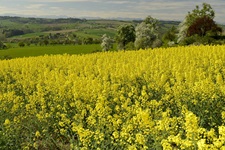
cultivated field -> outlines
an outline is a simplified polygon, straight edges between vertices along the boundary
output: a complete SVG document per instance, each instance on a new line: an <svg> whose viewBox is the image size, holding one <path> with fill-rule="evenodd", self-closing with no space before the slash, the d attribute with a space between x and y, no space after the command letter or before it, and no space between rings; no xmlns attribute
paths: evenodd
<svg viewBox="0 0 225 150"><path fill-rule="evenodd" d="M94 44L90 45L65 45L47 46L38 46L22 47L17 47L4 50L0 50L0 58L4 59L5 58L13 58L24 57L37 56L46 55L65 54L85 54L90 53L97 52L101 51L101 46L98 44Z"/></svg>
<svg viewBox="0 0 225 150"><path fill-rule="evenodd" d="M186 149L225 149L225 108L225 88L224 84L225 72L225 46L191 46L163 49L163 48L151 50L129 51L99 53L84 55L65 55L43 56L0 61L0 149L155 149L159 150Z"/></svg>

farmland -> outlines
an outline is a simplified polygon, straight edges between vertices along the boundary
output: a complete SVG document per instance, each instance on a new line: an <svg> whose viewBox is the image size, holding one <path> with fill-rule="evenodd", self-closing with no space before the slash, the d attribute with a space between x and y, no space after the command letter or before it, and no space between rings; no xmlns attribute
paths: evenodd
<svg viewBox="0 0 225 150"><path fill-rule="evenodd" d="M0 55L0 59L7 59L21 57L35 56L55 54L66 54L64 53L73 54L83 54L101 51L100 45L102 41L101 37L105 34L112 38L115 47L111 50L117 50L118 41L116 41L117 35L117 30L119 26L124 25L133 25L134 27L141 23L141 20L132 20L128 21L114 20L106 20L102 19L96 20L91 20L71 18L52 19L36 18L7 17L0 17L0 30L2 31L0 34L0 41L5 44L6 50L1 45ZM175 40L173 41L176 45L176 36L178 32L177 27L180 22L176 21L159 21L159 27L157 30L157 36L159 40L159 46L167 47L169 40ZM224 43L223 39L216 41L210 37L208 38L202 38L190 39L181 44L186 45L194 43L213 44L222 44ZM175 39L163 39L164 34L166 33L171 36L168 32L173 26L175 30L172 33ZM127 49L134 49L134 45ZM224 30L224 25L220 25L221 26Z"/></svg>
<svg viewBox="0 0 225 150"><path fill-rule="evenodd" d="M78 34L85 34L89 36L94 36L101 37L97 34L102 31L103 29L104 33L111 32L115 33L115 29L120 25L126 23L131 25L132 21L126 21L128 22L113 20L89 20L72 18L64 19L54 19L30 18L10 17L0 17L1 25L0 23L0 28L3 30L7 29L8 30L13 29L20 30L24 31L22 32L24 33L18 36L10 36L10 38L19 38L28 37L27 34L33 33L42 33L43 35L47 33L59 33L74 32L78 32ZM94 33L91 31L88 34L86 30L94 30L93 31ZM32 37L32 34L31 35L30 37Z"/></svg>
<svg viewBox="0 0 225 150"><path fill-rule="evenodd" d="M23 31L23 34L16 36L10 36L11 39L18 39L28 37L32 38L40 35L45 35L51 33L62 33L73 32L84 37L90 37L99 38L104 34L109 34L110 36L114 36L116 32L117 27L124 24L136 24L141 21L129 21L111 20L107 20L101 19L97 20L75 19L77 18L57 19L32 18L10 17L1 17L0 15L0 23L1 21L0 28L2 30L8 30L12 29L21 30ZM176 26L180 23L177 21L160 21L160 25L162 26L161 31L163 34L166 30L174 25Z"/></svg>
<svg viewBox="0 0 225 150"><path fill-rule="evenodd" d="M21 0L14 3L3 0L0 14L7 14L11 16L0 16L0 150L112 150L225 150L225 25L219 24L223 22L222 3L214 1L212 5L204 2L200 5L196 5L192 10L186 10L199 2L172 2L124 1L67 1L45 1L33 2L26 0ZM87 16L92 15L86 18L63 18L67 16ZM108 19L92 19L95 15L108 18ZM44 16L53 18L38 18L34 16ZM156 19L157 15L161 19L170 19L166 21ZM132 19L128 17L140 17L143 19ZM8 12L17 12L15 16ZM32 17L15 17L19 15ZM109 19L115 16L118 20Z"/></svg>
<svg viewBox="0 0 225 150"><path fill-rule="evenodd" d="M225 142L225 95L224 90L225 68L225 46L191 46L187 47L160 48L135 51L105 52L82 55L58 55L20 58L0 61L0 132L0 149L158 149L216 149L224 149Z"/></svg>
<svg viewBox="0 0 225 150"><path fill-rule="evenodd" d="M4 59L5 58L9 58L9 59L13 58L26 57L37 56L46 55L65 54L85 54L90 53L97 52L101 51L101 48L99 44L94 44L90 45L66 45L48 46L39 46L21 47L23 48L19 47L12 48L5 50L0 50L0 58Z"/></svg>
<svg viewBox="0 0 225 150"><path fill-rule="evenodd" d="M8 59L22 57L35 56L57 54L83 54L101 51L100 43L102 35L106 34L114 40L117 30L118 26L126 24L136 24L141 21L130 21L108 20L91 20L71 18L63 19L55 19L33 18L9 17L0 17L0 30L2 31L0 34L0 41L4 42L7 48L7 49L0 50L0 59ZM164 21L160 21L160 32L164 33L166 30L174 25L177 26L179 22ZM113 50L117 50L115 42ZM25 45L20 47L19 43L23 43ZM18 35L12 35L14 34L20 34Z"/></svg>

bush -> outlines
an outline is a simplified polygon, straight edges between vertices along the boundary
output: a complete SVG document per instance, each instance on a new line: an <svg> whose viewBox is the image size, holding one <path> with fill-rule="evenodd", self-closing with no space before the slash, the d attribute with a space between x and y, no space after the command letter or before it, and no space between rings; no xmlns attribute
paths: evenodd
<svg viewBox="0 0 225 150"><path fill-rule="evenodd" d="M153 41L152 45L152 49L153 48L161 47L162 45L162 41L159 39L155 39L157 40Z"/></svg>
<svg viewBox="0 0 225 150"><path fill-rule="evenodd" d="M196 43L196 38L193 36L191 36L186 38L179 44L182 45L190 45L194 43L195 41Z"/></svg>
<svg viewBox="0 0 225 150"><path fill-rule="evenodd" d="M194 45L198 45L202 44L204 45L213 44L217 41L215 39L209 36L206 36L202 37L197 35L193 35L193 36L188 37L183 40L180 44L183 45L189 45L193 44Z"/></svg>
<svg viewBox="0 0 225 150"><path fill-rule="evenodd" d="M0 58L2 60L7 60L12 59L12 57L8 55L6 55L1 57Z"/></svg>
<svg viewBox="0 0 225 150"><path fill-rule="evenodd" d="M19 42L18 45L20 47L24 47L25 45L25 43L23 42Z"/></svg>
<svg viewBox="0 0 225 150"><path fill-rule="evenodd" d="M6 49L7 47L4 43L0 41L0 49Z"/></svg>
<svg viewBox="0 0 225 150"><path fill-rule="evenodd" d="M125 47L126 50L134 50L135 48L134 42L129 42Z"/></svg>

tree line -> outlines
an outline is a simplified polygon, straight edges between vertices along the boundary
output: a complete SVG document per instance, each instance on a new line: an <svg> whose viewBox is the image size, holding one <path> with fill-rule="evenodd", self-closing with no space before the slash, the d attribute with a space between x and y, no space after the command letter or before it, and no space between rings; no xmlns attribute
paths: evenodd
<svg viewBox="0 0 225 150"><path fill-rule="evenodd" d="M178 28L174 27L174 26L170 29L159 39L159 24L158 20L149 16L143 21L135 26L136 25L129 25L125 24L118 27L117 34L115 40L118 46L118 50L141 49L160 47L162 46L166 47L180 45L187 45L194 44L192 45L209 44L225 44L224 39L225 39L222 35L222 28L217 25L213 19L215 18L215 12L212 8L210 4L203 3L201 8L198 6L186 15L183 21L179 24ZM103 35L102 40L102 44L101 44L103 51L110 50L112 43L112 39L106 35Z"/></svg>
<svg viewBox="0 0 225 150"><path fill-rule="evenodd" d="M37 24L48 24L63 23L73 23L82 22L86 22L86 19L72 18L62 18L54 19L38 18L34 18L30 17L28 18L18 17L14 16L16 17L6 16L0 16L0 19L3 20L8 20L14 22L26 24L26 23Z"/></svg>
<svg viewBox="0 0 225 150"><path fill-rule="evenodd" d="M79 45L96 44L100 44L101 42L101 40L97 38L87 37L80 37L75 34L71 32L67 32L69 33L50 33L47 35L41 35L37 37L33 38L25 38L27 39L20 41L22 40L15 39L11 40L11 43L19 43L18 45L21 47L25 46L29 46L32 44L38 46L57 45Z"/></svg>

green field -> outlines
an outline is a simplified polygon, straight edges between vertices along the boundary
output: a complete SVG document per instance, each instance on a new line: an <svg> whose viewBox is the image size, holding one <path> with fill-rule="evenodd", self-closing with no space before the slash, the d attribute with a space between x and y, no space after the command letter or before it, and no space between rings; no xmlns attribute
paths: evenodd
<svg viewBox="0 0 225 150"><path fill-rule="evenodd" d="M93 44L91 45L66 45L48 46L35 46L27 47L19 48L21 47L7 49L5 50L0 50L0 58L7 57L14 58L23 57L38 56L45 55L64 54L84 54L91 53L99 51L101 51L101 46L98 44Z"/></svg>

